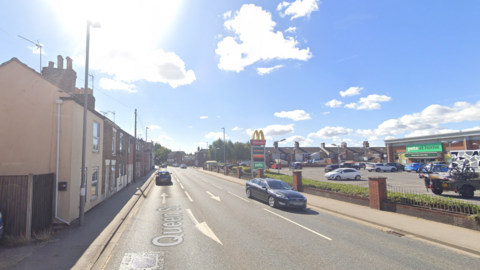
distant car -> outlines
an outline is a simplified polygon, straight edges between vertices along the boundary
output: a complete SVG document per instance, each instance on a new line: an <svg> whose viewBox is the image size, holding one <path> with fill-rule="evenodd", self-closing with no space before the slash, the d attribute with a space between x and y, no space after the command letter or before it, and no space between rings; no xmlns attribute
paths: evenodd
<svg viewBox="0 0 480 270"><path fill-rule="evenodd" d="M246 182L246 196L249 198L255 197L256 198L268 202L270 207L283 207L298 208L305 209L307 205L307 200L305 196L298 192L293 190L294 189L284 182L280 180L266 178L266 179L257 178Z"/></svg>
<svg viewBox="0 0 480 270"><path fill-rule="evenodd" d="M242 162L237 165L239 166L247 166L247 164Z"/></svg>
<svg viewBox="0 0 480 270"><path fill-rule="evenodd" d="M326 179L330 180L333 179L337 180L348 179L352 179L359 180L361 179L361 175L359 171L355 169L351 168L339 168L325 174Z"/></svg>
<svg viewBox="0 0 480 270"><path fill-rule="evenodd" d="M387 165L386 163L370 163L366 165L366 170L370 171L368 172L374 171L378 172L382 171L384 172L388 171L395 172L397 171L397 168L394 166Z"/></svg>
<svg viewBox="0 0 480 270"><path fill-rule="evenodd" d="M295 169L302 169L302 164L299 162L294 162L290 164L290 168Z"/></svg>
<svg viewBox="0 0 480 270"><path fill-rule="evenodd" d="M340 166L342 168L349 168L360 169L360 167L359 166L354 164L355 163L341 163Z"/></svg>
<svg viewBox="0 0 480 270"><path fill-rule="evenodd" d="M354 163L356 167L357 166L358 168L365 169L366 165L365 163Z"/></svg>
<svg viewBox="0 0 480 270"><path fill-rule="evenodd" d="M332 165L327 165L325 168L325 172L330 172L334 170L339 168L339 165L337 164L330 164Z"/></svg>
<svg viewBox="0 0 480 270"><path fill-rule="evenodd" d="M415 172L419 173L421 168L426 165L423 163L409 163L409 165L408 163L406 167L405 165L405 171L410 172Z"/></svg>
<svg viewBox="0 0 480 270"><path fill-rule="evenodd" d="M398 171L404 171L405 166L399 163L385 163L390 166L394 166L396 167Z"/></svg>
<svg viewBox="0 0 480 270"><path fill-rule="evenodd" d="M2 213L0 210L0 239L2 238L3 230L3 220Z"/></svg>
<svg viewBox="0 0 480 270"><path fill-rule="evenodd" d="M447 172L449 171L449 167L445 164L426 164L421 170L420 168L420 172L424 171L422 169L426 170L428 172Z"/></svg>
<svg viewBox="0 0 480 270"><path fill-rule="evenodd" d="M171 167L178 167L179 165L175 163L171 165L173 166Z"/></svg>
<svg viewBox="0 0 480 270"><path fill-rule="evenodd" d="M273 169L282 169L282 165L277 163L274 164L270 167Z"/></svg>
<svg viewBox="0 0 480 270"><path fill-rule="evenodd" d="M162 163L161 168L166 168L167 166L167 164L163 164Z"/></svg>
<svg viewBox="0 0 480 270"><path fill-rule="evenodd" d="M187 169L187 166L185 164L181 164L180 167L183 169Z"/></svg>
<svg viewBox="0 0 480 270"><path fill-rule="evenodd" d="M163 184L173 184L172 180L171 179L171 175L169 171L158 171L156 177L156 184L157 186Z"/></svg>

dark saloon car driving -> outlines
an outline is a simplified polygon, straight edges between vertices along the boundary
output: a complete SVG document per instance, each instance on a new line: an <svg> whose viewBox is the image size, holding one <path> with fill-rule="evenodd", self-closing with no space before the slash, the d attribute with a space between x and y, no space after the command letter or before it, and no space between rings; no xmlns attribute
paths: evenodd
<svg viewBox="0 0 480 270"><path fill-rule="evenodd" d="M170 175L169 171L159 171L156 176L156 185L169 184L173 184L171 179L171 175Z"/></svg>
<svg viewBox="0 0 480 270"><path fill-rule="evenodd" d="M262 200L268 203L270 207L285 207L298 208L305 209L307 204L307 199L300 193L296 191L286 183L280 180L265 178L267 179L263 179L257 178L246 182L246 194L248 198L254 197L258 199Z"/></svg>

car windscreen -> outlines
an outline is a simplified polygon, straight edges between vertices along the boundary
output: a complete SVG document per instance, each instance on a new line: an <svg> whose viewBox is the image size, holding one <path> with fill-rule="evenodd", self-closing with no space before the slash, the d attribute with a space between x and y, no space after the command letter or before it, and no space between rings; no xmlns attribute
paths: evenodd
<svg viewBox="0 0 480 270"><path fill-rule="evenodd" d="M159 172L158 175L163 176L169 176L170 175L169 172Z"/></svg>
<svg viewBox="0 0 480 270"><path fill-rule="evenodd" d="M278 189L289 190L292 188L289 185L282 181L270 180L271 181L267 181L268 185L271 189Z"/></svg>
<svg viewBox="0 0 480 270"><path fill-rule="evenodd" d="M338 168L332 171L333 172L341 172L343 169Z"/></svg>

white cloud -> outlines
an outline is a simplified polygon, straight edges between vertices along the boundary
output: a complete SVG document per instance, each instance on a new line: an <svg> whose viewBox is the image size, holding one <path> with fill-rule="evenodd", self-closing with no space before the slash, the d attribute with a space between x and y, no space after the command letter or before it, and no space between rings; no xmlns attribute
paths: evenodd
<svg viewBox="0 0 480 270"><path fill-rule="evenodd" d="M71 33L74 44L78 41L80 34L85 32L83 24L77 23L86 21L87 17L93 20L98 19L101 24L101 29L91 29L90 69L112 76L115 81L127 83L143 80L154 83L161 82L169 85L174 88L183 85L191 84L196 78L193 70L188 70L183 60L174 52L168 52L158 47L159 41L166 38L172 22L181 8L181 1L166 1L144 0L139 3L132 3L128 1L116 1L112 0L98 1L88 0L84 1L57 1L51 5L59 17L65 32ZM85 48L79 47L73 57L75 65L83 66L85 62ZM66 14L65 10L75 11Z"/></svg>
<svg viewBox="0 0 480 270"><path fill-rule="evenodd" d="M273 71L282 67L284 67L284 65L276 65L276 66L269 68L257 68L257 71L259 75L263 75L271 73Z"/></svg>
<svg viewBox="0 0 480 270"><path fill-rule="evenodd" d="M387 136L386 135L385 140L395 139L395 137L393 136Z"/></svg>
<svg viewBox="0 0 480 270"><path fill-rule="evenodd" d="M480 126L476 126L476 127L465 129L461 130L464 131L471 131L480 130Z"/></svg>
<svg viewBox="0 0 480 270"><path fill-rule="evenodd" d="M343 103L344 102L334 99L330 101L325 103L326 106L334 108L335 107L340 107Z"/></svg>
<svg viewBox="0 0 480 270"><path fill-rule="evenodd" d="M341 135L348 135L353 132L353 129L350 129L342 127L333 127L327 126L314 133L310 133L307 137L312 137L324 139L328 139L333 137L337 137Z"/></svg>
<svg viewBox="0 0 480 270"><path fill-rule="evenodd" d="M296 29L296 27L290 27L284 31L285 33L292 32L290 33L295 33Z"/></svg>
<svg viewBox="0 0 480 270"><path fill-rule="evenodd" d="M200 119L207 119L209 117L207 116L201 116Z"/></svg>
<svg viewBox="0 0 480 270"><path fill-rule="evenodd" d="M312 57L312 55L309 49L300 49L296 47L298 43L293 37L284 37L281 31L274 32L274 28L276 24L272 19L271 13L263 10L259 7L252 4L246 4L229 19L225 21L224 25L226 29L233 32L235 36L227 36L217 44L216 54L220 56L218 67L223 70L240 72L247 66L259 61L291 59L306 61Z"/></svg>
<svg viewBox="0 0 480 270"><path fill-rule="evenodd" d="M367 136L393 136L411 131L410 136L414 136L452 132L456 131L441 126L441 124L450 123L458 123L468 121L480 121L480 101L473 104L466 102L457 102L451 107L438 105L438 104L431 105L420 112L411 114L408 114L396 119L390 119L381 123L376 129L360 129L356 131L358 135Z"/></svg>
<svg viewBox="0 0 480 270"><path fill-rule="evenodd" d="M276 136L283 135L294 132L294 127L293 129L294 124L289 124L291 125L271 125L264 128L255 129L258 130L262 130L265 136ZM255 131L251 129L247 129L246 132L247 135L250 135Z"/></svg>
<svg viewBox="0 0 480 270"><path fill-rule="evenodd" d="M243 128L235 127L231 130L235 131L239 131L244 129Z"/></svg>
<svg viewBox="0 0 480 270"><path fill-rule="evenodd" d="M269 136L265 136L265 140L273 140L273 137Z"/></svg>
<svg viewBox="0 0 480 270"><path fill-rule="evenodd" d="M224 136L224 133L222 132L210 132L204 136L207 138L214 139L219 139L219 138L223 140ZM225 139L229 139L230 138L225 132Z"/></svg>
<svg viewBox="0 0 480 270"><path fill-rule="evenodd" d="M368 95L370 96L360 98L359 102L355 103L351 103L344 106L345 107L352 109L361 110L369 110L380 109L381 107L382 106L378 103L381 102L386 102L391 100L391 97L384 95L379 95L376 94L372 95Z"/></svg>
<svg viewBox="0 0 480 270"><path fill-rule="evenodd" d="M288 138L283 142L293 142L298 141L302 147L311 146L311 143L315 142L312 139L303 137L304 136L295 135Z"/></svg>
<svg viewBox="0 0 480 270"><path fill-rule="evenodd" d="M340 95L343 97L350 96L359 95L361 90L363 90L363 87L351 87L345 91L340 91Z"/></svg>
<svg viewBox="0 0 480 270"><path fill-rule="evenodd" d="M283 8L288 6L283 14L281 12L280 14L282 17L286 15L293 16L289 19L291 20L302 17L306 16L309 17L312 12L318 10L318 4L319 0L296 0L295 2L291 3L284 2L278 5L277 8L278 11L282 10Z"/></svg>
<svg viewBox="0 0 480 270"><path fill-rule="evenodd" d="M160 135L158 138L158 140L172 140L172 138L168 137L170 136L164 135Z"/></svg>
<svg viewBox="0 0 480 270"><path fill-rule="evenodd" d="M310 115L303 110L295 110L293 111L283 111L279 113L278 112L274 113L274 116L282 118L288 118L293 120L296 121L311 119Z"/></svg>
<svg viewBox="0 0 480 270"><path fill-rule="evenodd" d="M153 130L154 129L161 129L161 127L157 125L149 125L145 127L149 127L148 128Z"/></svg>
<svg viewBox="0 0 480 270"><path fill-rule="evenodd" d="M36 46L26 46L33 52L31 53L38 54L39 56L40 52L40 48ZM39 43L37 44L40 44L42 47L41 54L44 55L45 55L45 51L43 47L43 44Z"/></svg>
<svg viewBox="0 0 480 270"><path fill-rule="evenodd" d="M459 130L447 129L441 129L437 130L416 130L404 136L407 137L413 137L422 136L439 134L448 133L459 132Z"/></svg>
<svg viewBox="0 0 480 270"><path fill-rule="evenodd" d="M136 87L135 85L112 80L107 78L101 78L100 81L100 87L106 90L121 90L126 91L130 93L135 93L137 92Z"/></svg>
<svg viewBox="0 0 480 270"><path fill-rule="evenodd" d="M321 113L325 115L330 114L330 112L328 111L326 112Z"/></svg>
<svg viewBox="0 0 480 270"><path fill-rule="evenodd" d="M231 13L233 12L229 11L223 14L223 18L226 20L231 17Z"/></svg>
<svg viewBox="0 0 480 270"><path fill-rule="evenodd" d="M193 126L189 126L188 128L193 128Z"/></svg>

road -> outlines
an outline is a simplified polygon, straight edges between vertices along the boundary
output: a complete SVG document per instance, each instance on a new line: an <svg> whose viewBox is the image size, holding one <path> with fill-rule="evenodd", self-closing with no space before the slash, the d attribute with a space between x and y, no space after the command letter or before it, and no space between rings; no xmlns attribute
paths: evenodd
<svg viewBox="0 0 480 270"><path fill-rule="evenodd" d="M309 167L302 169L302 177L325 182L340 183L344 183L368 186L368 177L381 175L387 177L387 184L396 190L400 192L423 194L427 194L435 196L431 191L426 189L424 184L424 180L418 177L418 174L414 172L399 171L395 172L379 172L363 170L364 169L359 170L362 176L361 180L342 180L338 181L334 180L327 180L325 177L325 167ZM446 192L440 196L443 197L457 199L469 202L475 204L480 204L480 194L477 192L475 197L471 199L466 199L454 192ZM280 173L288 175L292 175L292 171L287 168L281 168ZM274 172L277 172L277 169L270 169Z"/></svg>
<svg viewBox="0 0 480 270"><path fill-rule="evenodd" d="M174 175L173 186L154 186L135 213L103 269L138 269L142 268L159 269L357 269L478 269L478 258L407 237L399 237L368 226L325 213L317 209L297 210L273 209L263 202L245 198L244 187L200 172L193 168L183 169L168 167ZM127 268L133 263L135 267Z"/></svg>

